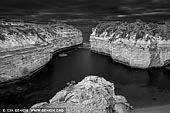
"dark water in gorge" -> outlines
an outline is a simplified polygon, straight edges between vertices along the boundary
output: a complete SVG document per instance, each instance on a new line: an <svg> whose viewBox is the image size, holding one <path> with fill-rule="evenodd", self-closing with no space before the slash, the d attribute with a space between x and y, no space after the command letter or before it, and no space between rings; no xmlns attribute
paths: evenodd
<svg viewBox="0 0 170 113"><path fill-rule="evenodd" d="M66 83L72 81L76 81L76 82L80 81L85 77L89 75L95 75L104 77L107 80L114 83L116 88L116 94L120 94L125 96L127 98L128 102L132 104L135 108L152 106L159 105L170 104L170 71L165 69L156 69L144 70L132 69L126 66L122 65L118 63L112 62L111 58L103 55L99 55L94 53L91 53L89 49L79 48L75 48L65 52L69 55L66 57L59 57L58 54L55 54L52 60L43 68L34 74L29 78L19 82L0 87L0 108L30 108L33 104L41 102L47 101L55 95L55 93L66 87Z"/></svg>
<svg viewBox="0 0 170 113"><path fill-rule="evenodd" d="M56 93L65 87L67 82L74 81L78 82L82 80L85 76L92 75L102 76L107 80L114 83L116 88L116 94L124 95L130 104L132 104L135 108L153 106L159 105L170 104L170 70L162 69L153 69L145 70L133 69L128 67L112 61L109 57L102 55L91 53L89 49L81 48L74 48L65 52L69 55L66 57L59 57L58 54L55 54L52 59L47 65L37 72L33 74L30 78L18 82L5 85L0 85L0 108L29 108L34 104L42 102L47 101L53 97ZM27 21L36 22L56 22L57 20L73 25L81 30L83 34L84 42L88 44L89 37L91 32L91 28L95 26L99 23L105 21L123 20L124 21L140 19L147 21L151 21L155 22L162 21L170 19L170 2L167 0L120 0L116 1L108 0L92 0L72 0L40 0L31 0L27 1L21 0L2 0L0 4L0 19L9 20L15 21L19 19Z"/></svg>

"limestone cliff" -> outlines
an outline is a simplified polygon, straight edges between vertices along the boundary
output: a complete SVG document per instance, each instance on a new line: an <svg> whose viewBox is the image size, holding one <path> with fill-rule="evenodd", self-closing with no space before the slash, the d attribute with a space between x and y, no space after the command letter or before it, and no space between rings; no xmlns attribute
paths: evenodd
<svg viewBox="0 0 170 113"><path fill-rule="evenodd" d="M81 44L83 40L81 32L77 29L72 26L67 25L62 23L50 24L37 24L33 23L13 22L6 22L2 21L1 23L0 21L0 83L21 78L30 75L30 73L36 70L44 65L50 60L52 56L52 52L56 51L56 50L76 45Z"/></svg>
<svg viewBox="0 0 170 113"><path fill-rule="evenodd" d="M90 76L86 77L80 82L76 84L71 84L67 87L64 89L60 91L51 99L49 103L45 102L37 104L31 107L30 110L32 109L39 108L37 109L54 108L65 108L65 113L128 113L130 107L131 107L127 102L125 98L126 97L115 95L114 88L114 84L107 81L104 78L95 76Z"/></svg>
<svg viewBox="0 0 170 113"><path fill-rule="evenodd" d="M22 49L26 47L39 46L45 45L49 45L53 46L54 51L55 50L66 47L75 45L83 43L82 42L82 35L80 31L72 26L61 23L51 24L41 24L29 23L11 22L1 22L0 25L0 49L2 50L9 49L11 50Z"/></svg>
<svg viewBox="0 0 170 113"><path fill-rule="evenodd" d="M170 24L169 22L159 23L160 24L154 23L147 23L140 21L142 20L138 20L135 22L122 22L118 21L114 22L108 22L102 23L96 26L97 27L93 29L93 32L90 37L91 50L96 52L103 53L110 55L114 61L117 61L132 67L141 68L161 67L170 63Z"/></svg>

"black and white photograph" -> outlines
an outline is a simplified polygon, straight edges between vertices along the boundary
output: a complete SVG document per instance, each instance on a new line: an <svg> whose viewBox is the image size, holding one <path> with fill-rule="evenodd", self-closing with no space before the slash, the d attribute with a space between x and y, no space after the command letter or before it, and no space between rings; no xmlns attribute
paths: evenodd
<svg viewBox="0 0 170 113"><path fill-rule="evenodd" d="M0 0L0 113L170 113L170 0Z"/></svg>

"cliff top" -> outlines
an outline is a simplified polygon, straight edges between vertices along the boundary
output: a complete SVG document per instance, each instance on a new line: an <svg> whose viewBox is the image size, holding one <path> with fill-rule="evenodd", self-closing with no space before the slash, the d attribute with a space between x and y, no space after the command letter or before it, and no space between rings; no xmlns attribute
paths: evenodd
<svg viewBox="0 0 170 113"><path fill-rule="evenodd" d="M105 22L97 25L94 32L95 32L95 35L99 37L113 37L113 38L119 34L120 35L119 38L130 38L130 36L136 35L135 37L136 41L138 39L144 39L146 40L151 39L156 37L157 38L161 38L161 40L166 40L170 39L170 22L167 21L162 23L147 23L140 20L136 20L135 22L123 22L119 21L111 22ZM147 34L150 36L145 37L146 35Z"/></svg>
<svg viewBox="0 0 170 113"><path fill-rule="evenodd" d="M80 33L80 31L74 27L73 26L62 23L48 24L38 24L34 23L16 22L9 22L1 21L0 24L0 41L10 40L12 39L14 40L28 38L28 40L30 36L37 37L43 40L43 39L47 38L57 38L56 36L60 37L61 34L62 36L62 33L69 33L75 32Z"/></svg>

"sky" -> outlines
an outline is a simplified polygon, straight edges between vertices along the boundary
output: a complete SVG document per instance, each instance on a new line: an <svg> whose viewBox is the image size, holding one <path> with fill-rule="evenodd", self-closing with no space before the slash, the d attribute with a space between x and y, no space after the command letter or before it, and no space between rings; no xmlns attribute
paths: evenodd
<svg viewBox="0 0 170 113"><path fill-rule="evenodd" d="M73 16L78 17L83 15L84 18L95 14L95 16L101 15L110 18L109 16L118 15L116 16L120 17L128 15L151 14L159 14L161 13L170 15L170 1L168 0L1 0L0 7L0 16L9 15L7 16L15 15L22 16L26 15L31 17L42 16L47 16L51 17L55 15L56 16L61 17L65 16L66 17L70 15L74 18L75 17Z"/></svg>
<svg viewBox="0 0 170 113"><path fill-rule="evenodd" d="M57 9L68 8L75 8L79 9L83 11L84 10L91 9L95 10L96 9L101 8L101 10L103 10L111 8L128 7L132 8L139 7L155 8L160 7L164 8L165 7L169 7L169 5L170 5L168 0L1 0L0 7L1 5L1 9L5 9L4 10L9 8L24 9L48 9L52 8Z"/></svg>

